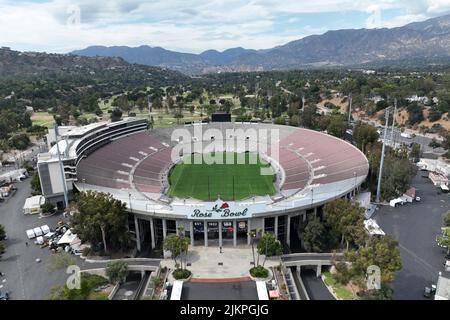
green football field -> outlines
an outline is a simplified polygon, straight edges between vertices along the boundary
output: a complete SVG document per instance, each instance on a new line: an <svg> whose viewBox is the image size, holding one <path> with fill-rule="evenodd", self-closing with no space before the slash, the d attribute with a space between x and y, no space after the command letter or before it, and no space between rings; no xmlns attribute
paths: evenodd
<svg viewBox="0 0 450 320"><path fill-rule="evenodd" d="M274 180L274 174L270 175L260 175L260 168L265 167L271 168L269 164L260 159L258 155L246 153L240 154L241 160L245 159L244 164L238 164L238 153L228 153L220 152L210 155L222 159L222 164L216 163L212 164L200 154L186 156L183 161L174 166L169 174L169 182L170 184L169 195L184 198L190 197L201 200L209 200L214 201L219 197L224 200L238 200L253 196L262 195L271 195L275 193ZM250 156L256 157L256 164L250 164Z"/></svg>

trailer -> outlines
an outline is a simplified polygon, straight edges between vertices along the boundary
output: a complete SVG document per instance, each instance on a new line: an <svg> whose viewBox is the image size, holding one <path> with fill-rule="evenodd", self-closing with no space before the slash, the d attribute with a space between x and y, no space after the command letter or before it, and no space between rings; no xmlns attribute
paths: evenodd
<svg viewBox="0 0 450 320"><path fill-rule="evenodd" d="M396 207L400 205L402 205L406 202L401 198L397 198L389 201L391 202L389 203L391 207Z"/></svg>
<svg viewBox="0 0 450 320"><path fill-rule="evenodd" d="M183 285L183 281L177 280L175 280L173 284L170 300L181 300L182 289Z"/></svg>
<svg viewBox="0 0 450 320"><path fill-rule="evenodd" d="M23 207L23 213L26 214L37 214L42 212L41 205L45 204L45 199L42 195L38 195L36 196L30 197L25 200L25 203Z"/></svg>

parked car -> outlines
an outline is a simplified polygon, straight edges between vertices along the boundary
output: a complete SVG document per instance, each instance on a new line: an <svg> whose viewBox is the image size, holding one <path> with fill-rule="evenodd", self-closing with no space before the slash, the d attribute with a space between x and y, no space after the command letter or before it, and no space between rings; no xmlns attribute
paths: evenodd
<svg viewBox="0 0 450 320"><path fill-rule="evenodd" d="M9 296L8 292L3 293L3 292L0 291L0 300L9 300Z"/></svg>
<svg viewBox="0 0 450 320"><path fill-rule="evenodd" d="M421 199L418 195L415 199L415 201L420 202L421 200Z"/></svg>
<svg viewBox="0 0 450 320"><path fill-rule="evenodd" d="M431 287L425 287L424 292L424 297L429 298L430 298L435 294L436 290L436 285L431 285Z"/></svg>

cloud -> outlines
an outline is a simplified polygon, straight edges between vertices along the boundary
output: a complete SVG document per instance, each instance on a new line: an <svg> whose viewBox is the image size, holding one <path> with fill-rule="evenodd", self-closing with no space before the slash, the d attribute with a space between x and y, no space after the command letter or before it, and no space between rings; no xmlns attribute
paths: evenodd
<svg viewBox="0 0 450 320"><path fill-rule="evenodd" d="M45 50L55 52L66 52L92 45L122 45L137 46L145 44L190 52L198 52L211 48L221 50L238 46L257 49L268 48L312 34L321 33L341 25L339 21L308 21L304 16L313 13L331 13L347 12L351 15L355 11L368 16L365 27L393 27L435 16L450 10L450 2L446 0L379 0L374 7L372 0L323 0L317 1L233 0L213 0L209 1L197 0L155 0L146 2L134 0L70 0L26 1L0 0L0 44L23 50ZM384 10L397 10L398 14L388 19L384 14ZM351 18L346 22L353 23Z"/></svg>

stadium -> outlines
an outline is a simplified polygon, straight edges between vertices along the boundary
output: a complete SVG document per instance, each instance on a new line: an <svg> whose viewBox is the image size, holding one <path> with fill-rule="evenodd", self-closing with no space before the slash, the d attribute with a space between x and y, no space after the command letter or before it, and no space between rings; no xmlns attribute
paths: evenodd
<svg viewBox="0 0 450 320"><path fill-rule="evenodd" d="M126 204L129 214L129 229L136 235L137 250L149 250L159 247L166 236L182 228L194 246L234 246L251 244L250 232L262 230L274 233L279 240L288 245L308 215L320 214L324 204L338 198L355 196L368 173L369 165L365 156L355 147L347 142L324 133L301 128L269 124L228 122L192 123L165 128L151 129L145 119L127 118L121 121L110 123L96 123L84 127L60 128L60 140L48 153L39 155L38 166L43 194L48 200L61 204L64 191L70 196L75 188L80 191L92 190L109 193ZM62 162L64 175L60 174Z"/></svg>

